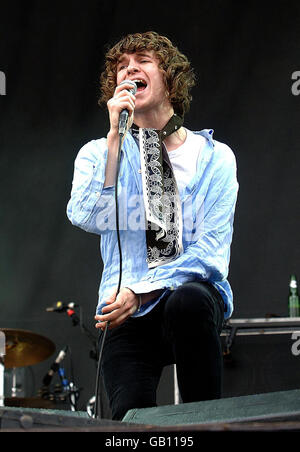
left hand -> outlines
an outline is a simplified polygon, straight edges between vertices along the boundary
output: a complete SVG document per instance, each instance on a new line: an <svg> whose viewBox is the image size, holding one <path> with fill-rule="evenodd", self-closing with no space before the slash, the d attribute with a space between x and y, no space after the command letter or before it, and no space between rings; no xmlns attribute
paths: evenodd
<svg viewBox="0 0 300 452"><path fill-rule="evenodd" d="M98 322L95 326L104 330L107 322L109 322L109 329L112 329L122 324L125 320L136 312L138 308L139 303L139 299L137 295L128 288L121 288L118 295L116 291L112 294L106 302L106 306L102 307L102 315L96 315L95 318Z"/></svg>

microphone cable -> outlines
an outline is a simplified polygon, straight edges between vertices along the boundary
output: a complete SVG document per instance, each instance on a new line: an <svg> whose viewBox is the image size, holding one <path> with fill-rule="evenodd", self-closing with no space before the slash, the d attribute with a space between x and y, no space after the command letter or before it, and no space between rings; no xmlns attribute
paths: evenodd
<svg viewBox="0 0 300 452"><path fill-rule="evenodd" d="M118 295L121 287L122 275L122 250L120 237L119 216L118 188L119 173L120 171L121 154L123 142L126 132L128 118L129 114L128 110L123 110L120 115L119 124L119 142L117 160L117 165L115 179L115 206L116 228L118 246L119 254L119 279L116 296ZM99 353L97 373L96 378L95 401L94 417L99 419L102 417L99 415L100 409L99 410L100 401L100 384L101 376L100 378L101 370L102 358L103 350L108 328L110 322L107 322L104 329L103 333L99 335ZM133 85L130 91L133 95L137 92L137 87L135 82L129 80L125 80L120 84L129 84Z"/></svg>
<svg viewBox="0 0 300 452"><path fill-rule="evenodd" d="M122 250L120 237L119 218L118 186L119 174L120 171L121 153L123 141L125 134L123 133L119 133L119 143L117 161L117 165L115 181L115 205L116 227L117 238L119 254L120 257L119 262L119 279L117 291L117 296L120 290L122 278ZM97 371L96 378L95 400L94 417L97 419L101 419L100 410L100 405L101 373L102 357L104 345L107 333L109 322L107 322L104 331L100 332L99 339L99 354Z"/></svg>

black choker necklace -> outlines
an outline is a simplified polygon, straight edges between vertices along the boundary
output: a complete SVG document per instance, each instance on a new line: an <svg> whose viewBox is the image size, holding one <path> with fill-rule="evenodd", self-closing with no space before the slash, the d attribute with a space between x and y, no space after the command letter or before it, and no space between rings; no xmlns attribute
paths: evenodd
<svg viewBox="0 0 300 452"><path fill-rule="evenodd" d="M162 130L152 129L154 130L158 133L162 141L167 137L181 128L184 122L184 118L178 114L174 113L173 115L167 123ZM139 133L139 128L134 122L131 128L131 131L134 136ZM146 129L149 130L151 129Z"/></svg>

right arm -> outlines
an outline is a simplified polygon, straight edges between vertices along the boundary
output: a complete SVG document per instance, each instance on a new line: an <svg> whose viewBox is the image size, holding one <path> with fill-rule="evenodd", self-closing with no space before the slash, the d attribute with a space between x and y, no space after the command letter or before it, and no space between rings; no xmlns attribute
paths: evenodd
<svg viewBox="0 0 300 452"><path fill-rule="evenodd" d="M111 215L114 207L112 190L115 180L119 143L119 136L118 129L120 112L125 108L129 111L132 119L133 115L135 97L125 88L130 88L131 85L122 84L124 85L117 87L113 98L109 100L107 104L109 113L110 123L110 130L106 139L92 141L83 147L80 151L75 161L74 174L72 186L71 197L67 207L67 215L72 224L83 229L88 232L100 234L109 229L112 220ZM108 223L103 221L108 217Z"/></svg>
<svg viewBox="0 0 300 452"><path fill-rule="evenodd" d="M110 122L110 130L107 136L107 144L109 149L106 167L105 180L104 187L106 187L114 185L117 165L119 142L120 139L119 134L119 121L120 113L126 108L129 112L132 123L135 101L135 96L131 92L126 90L133 87L129 84L123 84L122 86L118 86L115 91L114 97L109 100L107 104Z"/></svg>

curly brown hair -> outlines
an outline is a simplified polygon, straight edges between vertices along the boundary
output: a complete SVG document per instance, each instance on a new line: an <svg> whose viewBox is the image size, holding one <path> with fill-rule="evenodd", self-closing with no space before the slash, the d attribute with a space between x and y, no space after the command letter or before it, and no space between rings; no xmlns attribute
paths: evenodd
<svg viewBox="0 0 300 452"><path fill-rule="evenodd" d="M154 51L159 61L159 67L163 70L165 85L169 95L169 99L175 112L180 115L184 115L189 110L192 97L190 93L191 89L195 84L195 75L190 63L185 55L182 54L172 43L168 38L152 31L132 34L127 35L116 44L106 53L105 60L105 67L100 77L100 84L101 96L99 100L99 105L107 104L108 100L113 97L114 91L116 87L117 69L117 65L120 58L124 53L132 53L144 51Z"/></svg>

